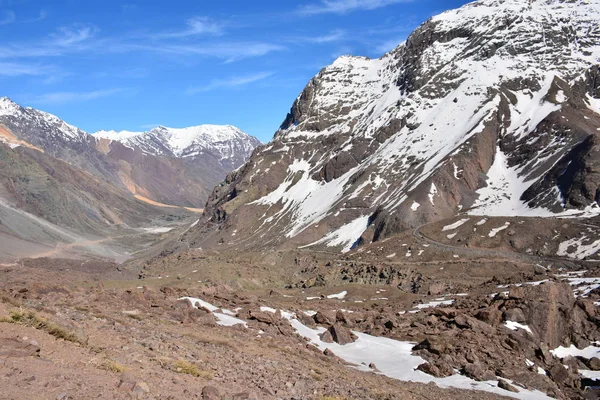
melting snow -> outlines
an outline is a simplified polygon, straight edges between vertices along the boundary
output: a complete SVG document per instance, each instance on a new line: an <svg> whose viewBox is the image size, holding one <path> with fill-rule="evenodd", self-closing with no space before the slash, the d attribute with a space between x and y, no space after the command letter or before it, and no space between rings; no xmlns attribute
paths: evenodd
<svg viewBox="0 0 600 400"><path fill-rule="evenodd" d="M506 321L504 325L508 328L515 331L518 329L521 329L526 331L531 334L532 334L532 332L530 328L526 325L521 324L517 322L511 321Z"/></svg>
<svg viewBox="0 0 600 400"><path fill-rule="evenodd" d="M576 346L572 345L567 348L562 346L550 351L553 355L559 358L563 358L569 356L578 357L582 357L588 359L595 357L600 357L600 347L594 346L589 346L583 349L578 349Z"/></svg>
<svg viewBox="0 0 600 400"><path fill-rule="evenodd" d="M350 363L355 364L358 370L373 372L368 366L372 362L383 375L403 381L410 381L424 383L434 382L439 386L445 388L458 388L472 390L481 390L520 399L549 399L549 397L538 391L530 391L519 388L520 393L514 393L498 388L496 381L490 381L478 382L461 375L457 374L444 378L437 378L415 369L426 360L411 353L415 343L405 342L382 337L377 337L359 332L353 332L357 337L357 341L343 346L336 343L326 343L321 340L319 335L324 332L326 328L311 329L295 319L291 319L290 322L297 333L304 337L321 350L330 349L337 356Z"/></svg>
<svg viewBox="0 0 600 400"><path fill-rule="evenodd" d="M445 231L457 229L465 223L469 221L469 218L464 218L466 219L462 219L454 223L443 227L442 231Z"/></svg>
<svg viewBox="0 0 600 400"><path fill-rule="evenodd" d="M583 244L583 242L589 242L591 241L585 234L578 238L573 238L564 242L560 243L558 248L557 255L560 256L566 256L570 258L577 259L581 260L585 258L593 255L600 251L600 239L587 244ZM570 248L574 251L569 252Z"/></svg>
<svg viewBox="0 0 600 400"><path fill-rule="evenodd" d="M454 300L437 299L436 301L433 301L415 306L414 308L421 309L431 308L440 306L441 305L450 305L454 303Z"/></svg>
<svg viewBox="0 0 600 400"><path fill-rule="evenodd" d="M232 311L221 308L222 314L214 311L220 309L207 302L203 300L198 298L188 297L184 297L179 300L189 300L195 308L199 308L198 304L203 307L211 311L217 320L217 324L223 326L233 326L239 324L241 324L247 327L246 321L233 317L236 313Z"/></svg>
<svg viewBox="0 0 600 400"><path fill-rule="evenodd" d="M510 226L510 222L506 222L503 226L496 228L492 229L488 235L491 238L495 237L498 233L506 229Z"/></svg>
<svg viewBox="0 0 600 400"><path fill-rule="evenodd" d="M327 298L330 299L344 299L348 293L347 291L343 291L341 292L336 294L328 295Z"/></svg>

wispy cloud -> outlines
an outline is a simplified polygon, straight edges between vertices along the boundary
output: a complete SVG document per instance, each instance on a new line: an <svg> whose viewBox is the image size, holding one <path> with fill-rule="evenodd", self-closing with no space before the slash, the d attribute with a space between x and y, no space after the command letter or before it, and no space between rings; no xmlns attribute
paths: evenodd
<svg viewBox="0 0 600 400"><path fill-rule="evenodd" d="M395 4L410 2L414 0L322 0L318 3L301 6L298 10L298 13L302 15L310 15L332 13L343 14L359 10L373 10Z"/></svg>
<svg viewBox="0 0 600 400"><path fill-rule="evenodd" d="M55 67L36 64L29 64L14 62L0 62L0 76L8 77L27 76L45 76L53 74L56 70Z"/></svg>
<svg viewBox="0 0 600 400"><path fill-rule="evenodd" d="M155 38L182 38L200 35L209 35L218 36L224 34L226 24L222 22L217 21L205 16L197 16L187 20L185 29L180 31L159 33L152 36Z"/></svg>
<svg viewBox="0 0 600 400"><path fill-rule="evenodd" d="M186 56L202 56L213 57L225 60L225 62L232 62L247 58L263 56L273 52L286 50L284 46L270 43L258 42L225 42L221 43L215 43L203 45L171 44L143 45L128 45L120 46L120 50L114 49L118 51L125 51L138 50L171 54Z"/></svg>
<svg viewBox="0 0 600 400"><path fill-rule="evenodd" d="M0 58L13 58L53 57L89 49L91 45L91 40L97 31L93 26L81 25L73 25L75 26L62 27L48 36L50 37L41 41L29 43L17 43L6 45L0 47Z"/></svg>
<svg viewBox="0 0 600 400"><path fill-rule="evenodd" d="M4 11L2 14L1 18L0 16L0 25L5 25L10 24L16 21L16 15L14 12L10 11Z"/></svg>
<svg viewBox="0 0 600 400"><path fill-rule="evenodd" d="M31 102L35 104L63 104L67 103L93 100L126 92L126 90L121 88L115 88L111 89L107 89L83 92L55 92L38 95L31 99Z"/></svg>
<svg viewBox="0 0 600 400"><path fill-rule="evenodd" d="M211 81L207 84L203 86L198 86L189 88L186 90L186 94L191 95L196 94L201 92L205 92L221 88L233 88L247 85L256 82L263 80L273 75L273 72L261 72L259 73L242 76L234 76L223 79L216 79Z"/></svg>
<svg viewBox="0 0 600 400"><path fill-rule="evenodd" d="M307 42L320 44L325 43L329 43L338 41L343 40L346 36L346 31L338 29L324 35L311 37L306 37L302 39Z"/></svg>

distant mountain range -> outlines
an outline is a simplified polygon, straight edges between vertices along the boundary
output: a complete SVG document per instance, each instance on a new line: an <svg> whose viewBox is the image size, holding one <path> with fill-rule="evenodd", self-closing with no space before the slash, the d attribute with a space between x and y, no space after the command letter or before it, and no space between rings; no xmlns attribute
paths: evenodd
<svg viewBox="0 0 600 400"><path fill-rule="evenodd" d="M67 228L70 232L101 235L116 229L150 224L153 220L177 207L202 210L213 187L223 180L230 171L243 164L260 141L231 126L202 126L183 129L156 128L146 133L120 135L107 132L91 135L51 114L31 108L24 108L4 96L0 101L0 232L4 245L16 237L34 243L38 241L50 243L68 238L60 229ZM44 221L53 224L51 230Z"/></svg>

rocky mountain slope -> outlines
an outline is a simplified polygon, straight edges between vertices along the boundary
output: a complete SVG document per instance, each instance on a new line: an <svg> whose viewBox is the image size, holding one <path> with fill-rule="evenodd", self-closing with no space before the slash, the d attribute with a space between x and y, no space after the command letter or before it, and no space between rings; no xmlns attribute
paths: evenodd
<svg viewBox="0 0 600 400"><path fill-rule="evenodd" d="M189 234L191 242L228 244L236 248L280 245L291 246L324 246L347 250L360 243L380 240L396 233L460 213L511 216L552 216L596 213L599 194L597 142L600 132L600 1L533 0L479 0L430 19L409 36L406 41L380 59L342 56L312 79L295 102L273 140L215 189L207 204L209 218L218 224L214 230L199 229Z"/></svg>
<svg viewBox="0 0 600 400"><path fill-rule="evenodd" d="M202 208L212 188L225 177L228 172L242 164L259 141L233 128L226 128L225 132L234 131L233 135L224 135L218 130L204 130L201 135L191 130L180 130L176 132L181 144L189 139L189 144L186 149L170 148L163 147L162 151L149 151L149 143L143 144L138 136L137 146L91 135L69 124L50 114L30 108L24 108L6 98L0 98L0 140L12 146L23 146L41 150L54 157L65 161L137 196L141 200L172 205ZM213 132L217 137L208 139ZM191 153L194 148L197 152L196 156ZM154 132L164 128L157 128Z"/></svg>

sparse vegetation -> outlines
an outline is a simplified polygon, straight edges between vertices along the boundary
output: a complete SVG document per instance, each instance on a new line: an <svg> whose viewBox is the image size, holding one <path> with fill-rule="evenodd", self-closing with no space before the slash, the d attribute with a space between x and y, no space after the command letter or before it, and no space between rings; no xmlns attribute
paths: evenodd
<svg viewBox="0 0 600 400"><path fill-rule="evenodd" d="M12 311L9 317L5 317L0 320L2 322L17 324L32 327L36 329L44 331L57 338L84 345L87 343L75 334L45 319L38 316L33 312L29 311Z"/></svg>
<svg viewBox="0 0 600 400"><path fill-rule="evenodd" d="M124 366L117 362L112 360L107 360L105 361L99 365L99 368L110 372L117 373L121 373L125 371L126 369Z"/></svg>
<svg viewBox="0 0 600 400"><path fill-rule="evenodd" d="M205 379L210 380L214 377L212 372L198 369L195 365L187 361L183 360L178 360L173 365L174 370L178 373L191 375L195 377L199 377Z"/></svg>

